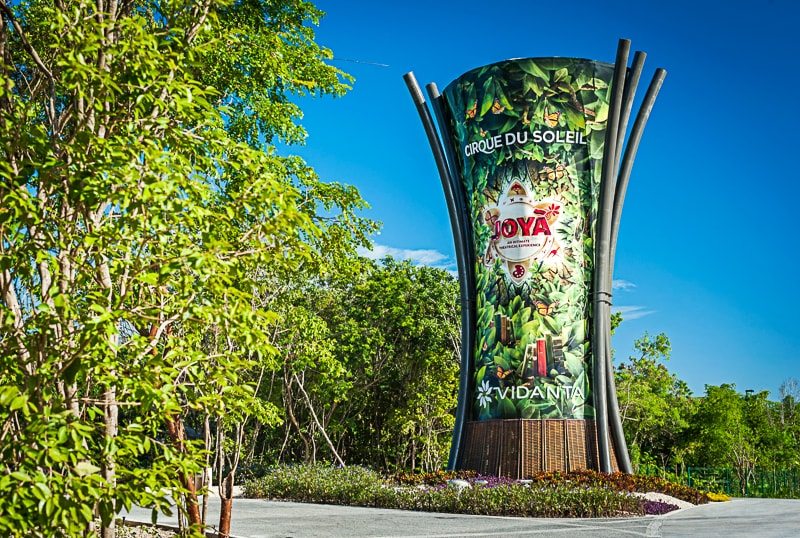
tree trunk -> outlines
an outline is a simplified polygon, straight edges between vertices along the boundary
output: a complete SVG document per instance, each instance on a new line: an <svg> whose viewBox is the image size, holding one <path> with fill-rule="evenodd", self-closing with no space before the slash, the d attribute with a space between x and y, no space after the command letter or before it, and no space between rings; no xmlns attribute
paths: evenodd
<svg viewBox="0 0 800 538"><path fill-rule="evenodd" d="M309 396L305 390L302 383L295 373L293 377L305 400L312 418L329 447L335 459L339 464L340 466L344 467L345 463L338 453L335 447L319 420L314 410L313 405Z"/></svg>
<svg viewBox="0 0 800 538"><path fill-rule="evenodd" d="M202 528L202 520L199 507L194 477L181 472L179 479L180 483L186 490L186 511L188 519L190 525L195 527ZM185 449L185 433L181 418L174 419L168 418L166 422L167 430L170 438L176 447L183 453Z"/></svg>
<svg viewBox="0 0 800 538"><path fill-rule="evenodd" d="M112 386L107 388L104 395L105 402L105 414L104 418L105 426L105 434L107 439L112 439L116 437L118 425L118 407L116 403L116 388ZM116 484L115 467L114 455L107 454L104 461L103 470L104 479L110 486L113 490ZM111 522L103 526L101 533L101 538L114 538L115 534L115 520L112 516Z"/></svg>
<svg viewBox="0 0 800 538"><path fill-rule="evenodd" d="M231 518L233 498L228 499L221 499L219 530L218 536L221 538L229 538L230 534Z"/></svg>
<svg viewBox="0 0 800 538"><path fill-rule="evenodd" d="M203 473L203 482L202 486L206 492L203 495L201 517L201 521L204 527L207 521L207 515L210 489L212 486L212 475L210 458L211 450L211 440L210 417L206 413L204 421L204 444L207 451L206 461Z"/></svg>
<svg viewBox="0 0 800 538"><path fill-rule="evenodd" d="M233 498L233 473L229 473L225 478L224 483L220 485L220 498L221 502L218 534L219 538L229 538L230 534L231 519Z"/></svg>

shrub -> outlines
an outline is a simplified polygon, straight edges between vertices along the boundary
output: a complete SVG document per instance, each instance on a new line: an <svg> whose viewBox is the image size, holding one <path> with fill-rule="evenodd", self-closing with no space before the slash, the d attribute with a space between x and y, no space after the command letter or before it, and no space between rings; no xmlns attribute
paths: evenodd
<svg viewBox="0 0 800 538"><path fill-rule="evenodd" d="M678 509L678 507L672 504L664 502L651 500L644 500L642 504L645 515L661 515Z"/></svg>
<svg viewBox="0 0 800 538"><path fill-rule="evenodd" d="M543 487L531 487L505 479L495 479L482 487L472 487L461 490L445 486L444 481L453 478L469 478L473 482L482 478L473 474L471 478L462 474L431 473L442 479L430 477L406 478L404 484L422 485L425 480L439 483L426 488L394 486L384 483L376 473L359 467L338 468L322 465L277 466L264 477L245 483L245 496L283 500L391 508L423 511L489 515L546 517L605 517L623 515L641 515L645 513L644 505L639 498L605 488L577 487L573 484L542 483Z"/></svg>
<svg viewBox="0 0 800 538"><path fill-rule="evenodd" d="M453 479L462 479L466 480L478 477L476 471L452 471L438 470L431 472L421 473L399 472L389 477L388 481L401 485L437 485Z"/></svg>
<svg viewBox="0 0 800 538"><path fill-rule="evenodd" d="M563 485L568 484L610 488L620 492L659 492L695 504L705 504L710 500L705 493L690 487L673 483L658 477L626 474L622 473L601 473L589 470L584 470L567 473L552 472L535 474L532 478L535 484Z"/></svg>
<svg viewBox="0 0 800 538"><path fill-rule="evenodd" d="M244 489L245 496L250 497L325 503L330 504L354 504L364 506L372 505L370 500L378 495L384 484L380 476L371 470L355 466L339 468L323 464L276 466L260 478L245 482Z"/></svg>

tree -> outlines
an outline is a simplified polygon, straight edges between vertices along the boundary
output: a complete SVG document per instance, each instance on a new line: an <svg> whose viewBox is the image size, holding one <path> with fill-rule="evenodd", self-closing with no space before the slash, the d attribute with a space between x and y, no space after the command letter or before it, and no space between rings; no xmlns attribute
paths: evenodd
<svg viewBox="0 0 800 538"><path fill-rule="evenodd" d="M758 459L751 433L745 420L744 400L731 383L718 386L706 385L706 393L699 403L693 427L693 432L697 442L694 458L697 465L708 466L731 466L735 468L744 494L745 484L752 473Z"/></svg>
<svg viewBox="0 0 800 538"><path fill-rule="evenodd" d="M774 402L769 400L769 394L766 390L753 394L745 395L742 402L744 421L748 429L748 436L754 451L758 455L757 459L762 466L775 467L789 467L797 465L797 453L798 445L792 433L792 422L787 419L786 407L784 402Z"/></svg>
<svg viewBox="0 0 800 538"><path fill-rule="evenodd" d="M312 26L321 15L310 3L280 0L135 2L131 1L30 2L0 3L0 247L0 451L5 472L0 479L0 533L14 535L46 535L55 524L65 536L82 536L99 516L105 537L112 535L115 512L133 503L163 508L169 495L186 497L185 512L197 532L200 518L193 477L206 462L202 444L186 438L184 420L191 415L217 417L218 431L245 415L257 382L249 372L276 366L272 336L278 316L256 304L266 285L298 270L319 271L352 253L371 227L354 213L364 205L354 188L323 182L298 158L278 156L272 143L302 141L294 95L341 94L346 88L344 74L324 63L331 53L314 43ZM268 407L258 414L266 422L277 422L277 410Z"/></svg>
<svg viewBox="0 0 800 538"><path fill-rule="evenodd" d="M331 461L337 463L360 464L388 470L405 469L438 469L446 462L457 394L459 322L458 291L454 277L441 270L388 259L378 263L366 259L352 266L349 274L334 274L324 281L309 281L286 295L278 312L295 323L281 331L275 343L283 360L282 371L262 387L262 397L284 408L286 419L282 430L260 430L252 441L252 459L269 464L279 461Z"/></svg>
<svg viewBox="0 0 800 538"><path fill-rule="evenodd" d="M797 419L798 407L800 403L800 382L797 378L790 377L783 381L779 387L780 417L780 421L782 425L790 424Z"/></svg>
<svg viewBox="0 0 800 538"><path fill-rule="evenodd" d="M618 365L615 374L620 410L626 437L635 463L657 463L664 466L670 463L681 463L684 434L688 426L692 407L691 393L687 385L667 369L663 362L669 359L671 347L668 337L662 333L654 337L645 333L634 345L639 354Z"/></svg>

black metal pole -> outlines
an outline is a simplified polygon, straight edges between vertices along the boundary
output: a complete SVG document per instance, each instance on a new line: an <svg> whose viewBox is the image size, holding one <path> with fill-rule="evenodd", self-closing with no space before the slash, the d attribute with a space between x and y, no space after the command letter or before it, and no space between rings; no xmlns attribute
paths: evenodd
<svg viewBox="0 0 800 538"><path fill-rule="evenodd" d="M592 349L594 356L594 397L600 471L609 473L612 469L609 441L607 399L606 343L610 329L607 320L610 316L610 290L608 284L610 233L613 202L616 180L615 167L616 148L625 77L630 46L630 40L621 39L618 45L612 87L612 97L609 106L600 189L595 247L595 264L593 308L593 321L594 335Z"/></svg>
<svg viewBox="0 0 800 538"><path fill-rule="evenodd" d="M636 91L647 54L641 51L635 51L631 67L627 72L623 94L623 106L620 119L617 140L616 153L614 163L618 168L624 144L627 128L633 105Z"/></svg>
<svg viewBox="0 0 800 538"><path fill-rule="evenodd" d="M617 462L620 470L627 473L632 473L632 468L622 425L617 397L612 357L610 330L611 332L610 307L606 312L608 317L603 321L608 331L605 337L606 344L604 353L605 357L607 409L610 439L615 451ZM618 125L613 177L617 177L618 170L628 124L638 84L646 56L645 52L637 51L634 55L631 69L626 69L626 74L622 100L622 108ZM609 262L610 268L608 274L608 291L612 290L613 272L613 255ZM616 208L616 195L620 184L616 183L614 207ZM612 238L614 217L612 211Z"/></svg>
<svg viewBox="0 0 800 538"><path fill-rule="evenodd" d="M617 242L622 210L634 159L646 124L666 75L666 70L658 68L646 93L631 132L631 136L626 147L617 182L614 198L610 243L609 266L609 280L613 275ZM632 473L632 469L625 439L619 410L611 360L611 345L610 338L607 343L606 356L608 375L607 389L609 404L609 420L612 439L620 468L623 472Z"/></svg>
<svg viewBox="0 0 800 538"><path fill-rule="evenodd" d="M654 74L637 115L631 131L631 135L628 141L620 168L614 199L613 217L611 230L610 253L611 268L613 271L613 265L615 258L616 247L623 204L633 165L644 130L651 113L657 97L665 79L667 73L665 69L659 67Z"/></svg>
<svg viewBox="0 0 800 538"><path fill-rule="evenodd" d="M451 139L446 133L447 126L446 111L443 105L443 100L435 83L428 83L426 87L438 125L445 154L449 167L450 191L459 221L458 225L461 231L460 236L456 238L456 250L459 261L464 267L463 273L466 277L466 301L462 301L462 335L462 345L459 398L451 450L448 461L448 469L452 470L460 467L461 455L463 451L463 425L469 414L470 402L467 398L471 381L472 366L474 362L476 316L475 283L475 263L472 247L473 243L472 228L463 189L460 185L455 152Z"/></svg>
<svg viewBox="0 0 800 538"><path fill-rule="evenodd" d="M448 468L452 469L456 466L460 452L464 420L466 415L470 360L470 349L467 344L471 330L469 296L469 280L467 276L468 265L466 261L464 248L465 240L457 200L453 188L454 184L443 148L425 99L413 73L409 72L403 77L417 109L430 145L441 181L449 214L455 245L459 276L461 308L462 337L460 375L460 380L455 428L453 434Z"/></svg>

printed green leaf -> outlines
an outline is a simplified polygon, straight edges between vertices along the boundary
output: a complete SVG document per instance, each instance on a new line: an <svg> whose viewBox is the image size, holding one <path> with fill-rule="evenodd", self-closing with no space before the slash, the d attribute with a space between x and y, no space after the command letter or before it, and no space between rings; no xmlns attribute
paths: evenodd
<svg viewBox="0 0 800 538"><path fill-rule="evenodd" d="M502 355L496 355L494 358L494 364L500 367L504 370L509 370L511 367L509 359Z"/></svg>
<svg viewBox="0 0 800 538"><path fill-rule="evenodd" d="M480 110L480 116L485 116L487 112L491 109L495 98L495 88L493 82L492 84L493 79L489 77L484 85L484 94Z"/></svg>
<svg viewBox="0 0 800 538"><path fill-rule="evenodd" d="M562 68L557 70L554 77L553 76L553 81L556 82L565 81L569 79L570 77L566 67L562 67Z"/></svg>
<svg viewBox="0 0 800 538"><path fill-rule="evenodd" d="M550 316L542 316L541 318L545 326L550 330L552 334L557 335L561 333L561 326L559 321Z"/></svg>
<svg viewBox="0 0 800 538"><path fill-rule="evenodd" d="M502 106L506 109L506 113L513 112L513 107L503 91L501 87L497 86L496 89L496 97L499 101Z"/></svg>
<svg viewBox="0 0 800 538"><path fill-rule="evenodd" d="M485 366L482 366L478 371L476 375L476 385L481 383L484 380L486 368Z"/></svg>
<svg viewBox="0 0 800 538"><path fill-rule="evenodd" d="M573 130L583 130L585 127L585 118L583 114L571 108L567 108L565 111L566 118L568 127Z"/></svg>
<svg viewBox="0 0 800 538"><path fill-rule="evenodd" d="M539 418L539 414L537 409L533 404L528 403L528 405L526 405L520 409L520 417L526 419L532 419Z"/></svg>
<svg viewBox="0 0 800 538"><path fill-rule="evenodd" d="M510 398L502 398L500 402L502 417L505 418L517 418L518 415L516 407L513 402Z"/></svg>
<svg viewBox="0 0 800 538"><path fill-rule="evenodd" d="M565 364L567 369L569 370L573 377L575 377L583 374L584 370L584 363L581 359L570 353L565 353Z"/></svg>
<svg viewBox="0 0 800 538"><path fill-rule="evenodd" d="M547 73L540 68L533 60L521 60L518 65L521 69L527 73L534 76L539 78L545 81L549 81L549 77Z"/></svg>

